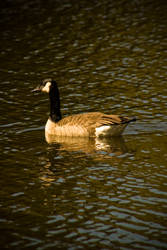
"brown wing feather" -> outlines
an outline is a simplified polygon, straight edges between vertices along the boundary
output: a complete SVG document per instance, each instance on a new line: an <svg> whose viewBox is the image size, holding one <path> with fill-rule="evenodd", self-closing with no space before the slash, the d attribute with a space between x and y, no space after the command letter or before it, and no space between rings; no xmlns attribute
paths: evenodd
<svg viewBox="0 0 167 250"><path fill-rule="evenodd" d="M89 112L91 113L86 113L73 115L66 117L59 121L57 124L60 126L68 125L71 126L79 125L84 127L87 128L91 126L97 127L105 125L117 125L127 123L135 119L130 118L116 115L109 115L99 112Z"/></svg>
<svg viewBox="0 0 167 250"><path fill-rule="evenodd" d="M78 125L86 127L92 126L91 125L96 123L98 119L99 121L100 117L101 119L102 113L98 112L91 112L89 113L78 114L74 115L68 116L59 121L57 124L60 126L68 125L73 126Z"/></svg>
<svg viewBox="0 0 167 250"><path fill-rule="evenodd" d="M66 117L56 123L54 123L49 119L46 125L45 129L47 133L65 136L71 135L69 136L94 136L95 134L96 128L103 126L109 126L115 125L117 126L121 125L120 129L121 128L125 128L127 123L135 119L132 119L127 117L123 117L116 115L108 115L98 112L89 112L91 113L78 114ZM113 129L116 128L115 126L113 126Z"/></svg>

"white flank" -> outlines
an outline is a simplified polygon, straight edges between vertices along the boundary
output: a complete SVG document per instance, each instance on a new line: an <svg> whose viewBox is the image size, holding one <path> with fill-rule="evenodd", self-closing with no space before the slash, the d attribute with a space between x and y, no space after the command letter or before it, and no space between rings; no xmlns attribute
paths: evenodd
<svg viewBox="0 0 167 250"><path fill-rule="evenodd" d="M119 125L115 125L107 126L103 126L96 128L96 132L95 133L96 137L114 136L118 136L122 134L123 131L127 125L128 124L123 124Z"/></svg>
<svg viewBox="0 0 167 250"><path fill-rule="evenodd" d="M103 136L107 136L105 135L109 134L110 128L110 126L103 126L96 128L96 133L95 131L96 137Z"/></svg>

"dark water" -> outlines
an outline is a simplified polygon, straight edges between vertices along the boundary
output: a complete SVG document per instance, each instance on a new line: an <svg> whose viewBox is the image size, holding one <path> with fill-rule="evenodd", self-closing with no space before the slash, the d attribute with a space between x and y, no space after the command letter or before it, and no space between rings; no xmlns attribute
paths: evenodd
<svg viewBox="0 0 167 250"><path fill-rule="evenodd" d="M8 1L1 3L1 17L0 24L1 38L0 43L1 87L0 91L1 105L1 152L0 207L1 249L123 249L167 249L167 134L167 13L167 1L108 1L35 1ZM49 138L49 144L45 141L44 126L48 116L48 97L44 95L32 95L31 91L43 78L53 76L58 81L61 93L62 111L64 115L88 111L98 111L132 116L136 116L139 120L127 128L122 138L112 138L104 140L60 138Z"/></svg>

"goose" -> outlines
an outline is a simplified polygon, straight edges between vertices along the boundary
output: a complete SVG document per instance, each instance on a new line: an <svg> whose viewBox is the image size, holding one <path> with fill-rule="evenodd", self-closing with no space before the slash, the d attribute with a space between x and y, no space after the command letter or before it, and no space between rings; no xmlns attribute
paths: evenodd
<svg viewBox="0 0 167 250"><path fill-rule="evenodd" d="M99 137L116 136L120 136L124 130L127 125L131 122L136 121L136 118L128 118L130 117L109 114L105 114L100 112L91 112L71 115L64 118L62 118L60 107L60 98L58 86L56 81L52 79L44 79L42 83L33 90L33 92L45 92L49 94L50 102L50 115L45 126L45 134L58 136L87 137Z"/></svg>

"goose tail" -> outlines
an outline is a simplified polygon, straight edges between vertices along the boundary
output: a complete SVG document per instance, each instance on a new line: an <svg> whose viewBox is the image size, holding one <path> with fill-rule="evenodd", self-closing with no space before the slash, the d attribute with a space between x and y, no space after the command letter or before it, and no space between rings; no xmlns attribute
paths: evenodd
<svg viewBox="0 0 167 250"><path fill-rule="evenodd" d="M124 124L132 122L134 122L138 119L135 117L120 117L121 119L121 123Z"/></svg>

